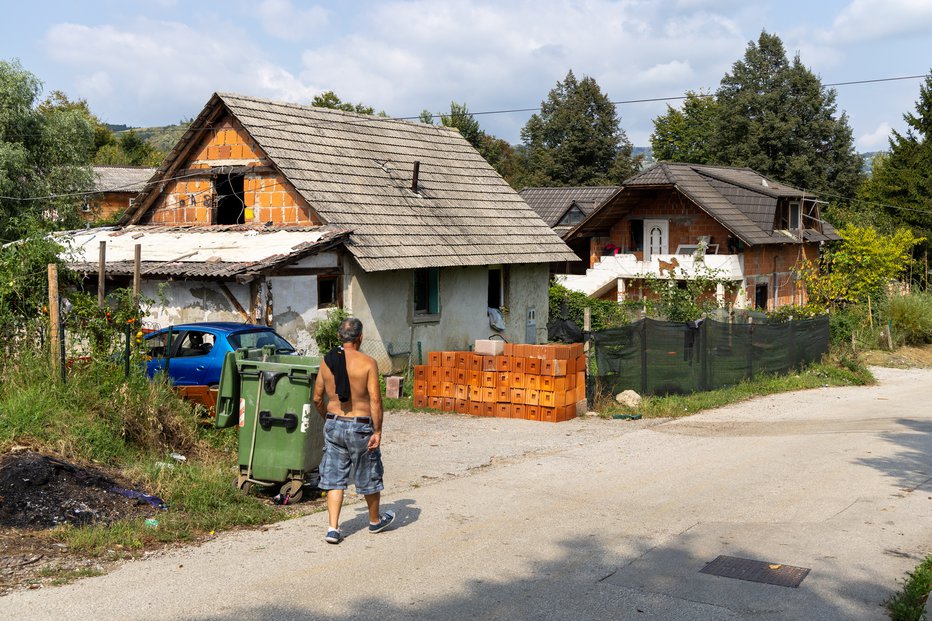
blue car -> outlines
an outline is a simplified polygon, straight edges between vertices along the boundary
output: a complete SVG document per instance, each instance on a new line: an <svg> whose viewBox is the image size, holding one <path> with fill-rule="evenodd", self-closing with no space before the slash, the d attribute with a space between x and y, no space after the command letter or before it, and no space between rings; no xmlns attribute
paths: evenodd
<svg viewBox="0 0 932 621"><path fill-rule="evenodd" d="M154 332L145 337L145 344L149 358L147 372L150 378L167 367L168 375L176 386L207 386L214 389L219 382L224 358L227 352L242 348L255 349L270 345L280 354L295 354L294 347L270 327L232 322L204 322L177 325ZM169 330L171 330L171 342L169 347Z"/></svg>

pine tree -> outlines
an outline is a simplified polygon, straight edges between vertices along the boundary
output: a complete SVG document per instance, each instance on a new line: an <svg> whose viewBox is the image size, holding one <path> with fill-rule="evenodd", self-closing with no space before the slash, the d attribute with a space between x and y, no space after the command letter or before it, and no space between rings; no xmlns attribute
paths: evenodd
<svg viewBox="0 0 932 621"><path fill-rule="evenodd" d="M789 63L780 37L763 32L757 42L750 42L743 59L734 63L731 73L725 75L717 92L718 112L713 144L716 160L725 165L747 166L765 175L830 198L853 196L861 182L861 161L854 149L853 138L846 114L836 115L836 91L823 87L818 77L803 65L798 55Z"/></svg>
<svg viewBox="0 0 932 621"><path fill-rule="evenodd" d="M540 113L532 115L520 134L526 148L524 184L528 185L549 186L601 185L620 183L639 168L639 160L631 157L632 147L620 125L614 106L593 78L585 76L579 81L570 70L563 81L558 83L542 103Z"/></svg>
<svg viewBox="0 0 932 621"><path fill-rule="evenodd" d="M875 160L872 177L865 184L860 196L871 203L885 215L887 221L894 225L906 225L925 238L924 245L926 249L932 247L932 77L928 76L920 87L919 99L916 103L915 113L903 114L907 125L905 134L894 131L889 141L890 153Z"/></svg>

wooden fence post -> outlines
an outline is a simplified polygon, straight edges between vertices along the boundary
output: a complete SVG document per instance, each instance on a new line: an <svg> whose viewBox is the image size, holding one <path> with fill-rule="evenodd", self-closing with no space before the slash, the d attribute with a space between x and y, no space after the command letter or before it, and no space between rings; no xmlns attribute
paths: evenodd
<svg viewBox="0 0 932 621"><path fill-rule="evenodd" d="M103 308L105 300L105 287L106 265L106 241L100 241L99 248L98 282L98 307Z"/></svg>
<svg viewBox="0 0 932 621"><path fill-rule="evenodd" d="M54 376L58 378L61 364L60 351L60 334L58 288L58 273L56 264L48 264L48 304L50 328L50 361Z"/></svg>
<svg viewBox="0 0 932 621"><path fill-rule="evenodd" d="M135 306L138 307L139 303L141 280L141 244L136 244L134 248L134 260L133 283L133 301Z"/></svg>

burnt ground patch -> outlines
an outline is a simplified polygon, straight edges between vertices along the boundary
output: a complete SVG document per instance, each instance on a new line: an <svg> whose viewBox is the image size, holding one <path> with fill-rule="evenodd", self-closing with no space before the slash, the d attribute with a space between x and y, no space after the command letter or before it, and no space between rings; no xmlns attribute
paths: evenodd
<svg viewBox="0 0 932 621"><path fill-rule="evenodd" d="M65 525L81 526L101 523L108 524L117 520L157 514L159 510L141 498L129 498L113 490L134 490L133 485L120 477L97 468L74 464L61 459L29 451L22 451L5 455L0 460L0 596L23 586L34 587L67 575L92 575L101 571L101 563L117 559L89 558L72 554L64 543L57 541L52 529ZM118 557L124 557L124 553L117 552Z"/></svg>
<svg viewBox="0 0 932 621"><path fill-rule="evenodd" d="M110 523L116 520L155 512L155 508L140 499L129 498L113 490L123 490L133 487L94 468L75 465L60 459L28 451L4 456L0 461L0 526L27 529L46 529L66 524L83 525L94 523Z"/></svg>

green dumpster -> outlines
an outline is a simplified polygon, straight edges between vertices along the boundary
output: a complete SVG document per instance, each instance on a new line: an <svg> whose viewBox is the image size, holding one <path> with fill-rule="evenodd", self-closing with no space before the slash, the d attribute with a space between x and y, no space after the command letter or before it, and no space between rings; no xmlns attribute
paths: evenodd
<svg viewBox="0 0 932 621"><path fill-rule="evenodd" d="M306 476L318 467L323 451L323 421L312 401L312 392L320 362L319 358L276 354L271 349L243 350L228 353L225 358L218 392L215 425L220 428L238 426L238 454L239 474L235 482L236 487L247 493L253 485L268 487L280 485L280 494L284 502L300 500Z"/></svg>

